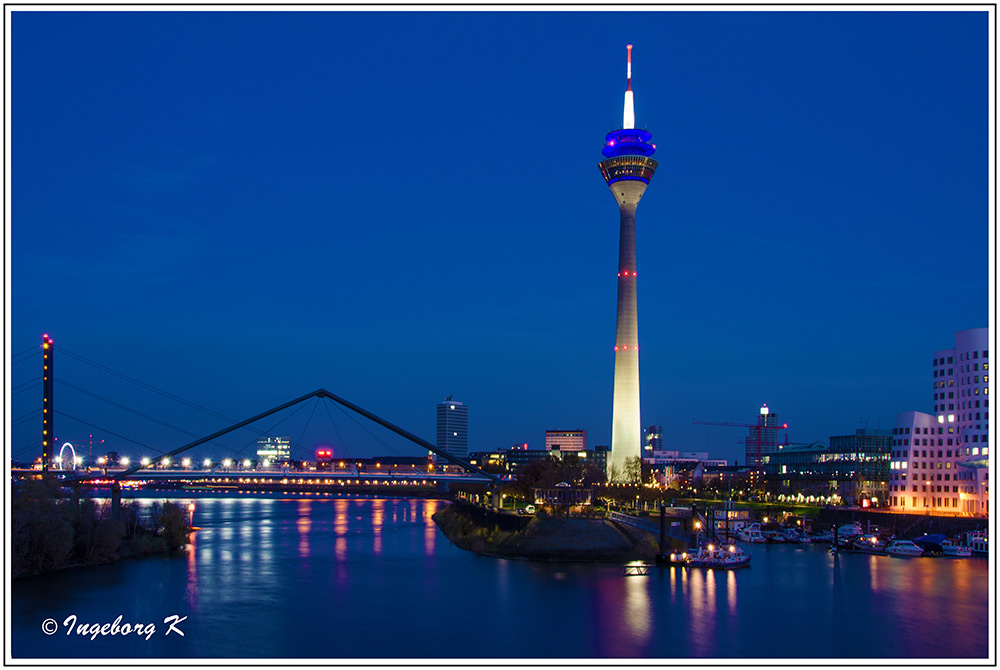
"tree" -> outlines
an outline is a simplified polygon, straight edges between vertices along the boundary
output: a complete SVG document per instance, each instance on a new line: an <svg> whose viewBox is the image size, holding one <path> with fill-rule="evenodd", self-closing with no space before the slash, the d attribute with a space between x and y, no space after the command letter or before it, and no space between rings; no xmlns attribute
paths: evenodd
<svg viewBox="0 0 1000 670"><path fill-rule="evenodd" d="M633 456L625 459L623 471L623 479L625 483L636 485L641 485L643 482L643 462L640 456Z"/></svg>
<svg viewBox="0 0 1000 670"><path fill-rule="evenodd" d="M14 494L11 507L11 526L12 578L38 574L62 567L71 557L74 546L74 532L68 508L58 500L58 488L54 481L26 481Z"/></svg>
<svg viewBox="0 0 1000 670"><path fill-rule="evenodd" d="M168 501L163 504L161 508L154 508L153 517L153 526L162 530L162 536L166 542L169 549L174 549L182 547L187 544L189 529L186 516L182 508L178 505Z"/></svg>

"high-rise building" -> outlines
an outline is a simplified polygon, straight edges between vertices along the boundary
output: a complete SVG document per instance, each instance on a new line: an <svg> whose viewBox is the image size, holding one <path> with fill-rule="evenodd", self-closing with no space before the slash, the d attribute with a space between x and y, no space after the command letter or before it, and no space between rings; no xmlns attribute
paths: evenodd
<svg viewBox="0 0 1000 670"><path fill-rule="evenodd" d="M757 426L750 427L749 433L745 440L745 464L749 467L757 467L763 464L765 456L776 453L778 449L778 431L785 429L787 425L778 423L778 415L769 409L765 402L760 409Z"/></svg>
<svg viewBox="0 0 1000 670"><path fill-rule="evenodd" d="M287 437L260 437L257 442L257 458L260 463L266 461L271 464L277 464L289 462L291 460L290 445L290 439Z"/></svg>
<svg viewBox="0 0 1000 670"><path fill-rule="evenodd" d="M545 448L548 452L554 449L564 452L575 452L586 451L587 448L586 443L587 439L586 434L586 430L547 430L545 434Z"/></svg>
<svg viewBox="0 0 1000 670"><path fill-rule="evenodd" d="M989 421L989 328L979 328L955 332L955 348L934 352L932 368L934 414L902 412L897 417L890 460L890 493L893 507L901 511L933 512L941 514L988 515Z"/></svg>
<svg viewBox="0 0 1000 670"><path fill-rule="evenodd" d="M461 402L454 400L452 396L448 396L445 400L436 406L436 419L437 437L436 446L450 455L463 459L468 456L468 407ZM446 460L439 457L438 462Z"/></svg>
<svg viewBox="0 0 1000 670"><path fill-rule="evenodd" d="M662 437L663 433L662 426L658 425L644 427L643 431L644 441L643 458L652 458L654 453L662 450Z"/></svg>
<svg viewBox="0 0 1000 670"><path fill-rule="evenodd" d="M605 157L599 167L618 205L620 213L620 233L617 299L617 315L611 456L608 466L609 478L619 480L623 477L625 461L629 458L642 456L642 439L640 413L637 314L635 218L636 207L659 163L650 157L656 151L649 132L635 128L634 104L631 83L631 43L628 47L627 77L622 128L608 133L602 153Z"/></svg>

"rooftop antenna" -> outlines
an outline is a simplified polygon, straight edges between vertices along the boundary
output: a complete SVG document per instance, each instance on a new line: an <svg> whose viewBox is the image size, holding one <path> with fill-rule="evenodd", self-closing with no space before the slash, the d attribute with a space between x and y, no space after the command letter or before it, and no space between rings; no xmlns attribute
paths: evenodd
<svg viewBox="0 0 1000 670"><path fill-rule="evenodd" d="M631 55L633 44L627 44L627 87L625 93L624 102L623 129L631 129L635 128L635 120L633 94L631 86Z"/></svg>

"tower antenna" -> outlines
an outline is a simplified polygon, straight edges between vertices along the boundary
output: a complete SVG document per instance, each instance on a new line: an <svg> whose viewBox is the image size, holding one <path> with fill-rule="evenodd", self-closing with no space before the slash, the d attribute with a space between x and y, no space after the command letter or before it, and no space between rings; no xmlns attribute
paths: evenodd
<svg viewBox="0 0 1000 670"><path fill-rule="evenodd" d="M627 86L624 101L623 129L633 129L635 126L635 120L633 94L631 86L631 55L633 44L627 44Z"/></svg>

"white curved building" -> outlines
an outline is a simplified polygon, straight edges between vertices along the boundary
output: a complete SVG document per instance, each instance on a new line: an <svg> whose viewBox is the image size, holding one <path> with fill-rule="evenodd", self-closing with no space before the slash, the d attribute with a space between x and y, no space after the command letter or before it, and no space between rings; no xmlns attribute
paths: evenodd
<svg viewBox="0 0 1000 670"><path fill-rule="evenodd" d="M984 516L988 514L989 418L989 328L978 328L956 332L956 348L935 352L932 366L934 413L904 412L897 416L890 461L890 496L892 507L899 511Z"/></svg>

